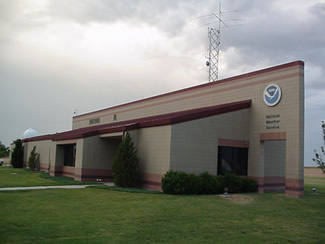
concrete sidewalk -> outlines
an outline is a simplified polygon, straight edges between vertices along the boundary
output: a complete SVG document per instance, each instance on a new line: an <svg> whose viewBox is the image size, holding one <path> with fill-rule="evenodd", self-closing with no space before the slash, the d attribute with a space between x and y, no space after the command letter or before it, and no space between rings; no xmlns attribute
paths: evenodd
<svg viewBox="0 0 325 244"><path fill-rule="evenodd" d="M0 188L0 191L7 191L24 190L35 190L52 189L82 189L87 187L90 185L64 185L62 186L41 186L23 187L14 187Z"/></svg>
<svg viewBox="0 0 325 244"><path fill-rule="evenodd" d="M0 191L7 191L24 190L34 190L51 189L83 189L89 186L93 186L98 185L100 184L93 184L95 185L67 185L49 186L39 186L21 187L12 187L0 188ZM101 184L107 186L114 186L114 183L112 182L102 182Z"/></svg>

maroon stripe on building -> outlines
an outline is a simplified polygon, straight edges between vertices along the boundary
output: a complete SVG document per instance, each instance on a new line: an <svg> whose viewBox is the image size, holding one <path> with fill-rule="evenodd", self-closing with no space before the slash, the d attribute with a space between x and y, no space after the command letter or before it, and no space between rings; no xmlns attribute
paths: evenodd
<svg viewBox="0 0 325 244"><path fill-rule="evenodd" d="M237 140L231 139L219 138L218 142L218 146L232 147L247 148L249 147L249 141L245 140Z"/></svg>
<svg viewBox="0 0 325 244"><path fill-rule="evenodd" d="M275 132L271 133L261 133L260 135L260 139L261 141L272 140L286 140L286 132Z"/></svg>

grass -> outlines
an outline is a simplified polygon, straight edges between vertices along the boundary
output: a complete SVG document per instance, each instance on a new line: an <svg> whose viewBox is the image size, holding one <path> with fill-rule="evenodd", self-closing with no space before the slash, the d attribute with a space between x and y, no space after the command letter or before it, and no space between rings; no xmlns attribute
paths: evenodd
<svg viewBox="0 0 325 244"><path fill-rule="evenodd" d="M17 169L10 167L6 167L2 166L0 169L0 187L11 187L34 186L42 186L65 185L70 185L87 184L87 182L77 182L70 178L64 177L51 177L48 173L32 171L28 169Z"/></svg>
<svg viewBox="0 0 325 244"><path fill-rule="evenodd" d="M264 243L325 243L325 177L305 177L305 195L303 199L298 199L286 197L282 194L271 193L263 194L242 194L234 195L230 198L223 198L219 196L177 196L161 194L144 194L140 191L132 193L128 192L114 191L110 188L100 187L62 190L56 189L38 191L0 192L0 243ZM311 187L316 187L319 194L312 194Z"/></svg>
<svg viewBox="0 0 325 244"><path fill-rule="evenodd" d="M124 188L115 186L99 185L92 185L88 187L91 188L104 189L109 190L123 192L131 193L135 193L152 194L163 194L162 192L154 190L141 189L137 188Z"/></svg>
<svg viewBox="0 0 325 244"><path fill-rule="evenodd" d="M306 185L308 186L312 186L314 187L321 186L321 187L325 185L325 175L322 177L316 177L306 176L304 177L305 187Z"/></svg>

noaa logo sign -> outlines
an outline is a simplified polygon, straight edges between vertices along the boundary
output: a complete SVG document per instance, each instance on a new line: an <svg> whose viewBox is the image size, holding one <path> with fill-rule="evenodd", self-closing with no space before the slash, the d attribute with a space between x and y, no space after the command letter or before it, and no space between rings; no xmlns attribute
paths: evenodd
<svg viewBox="0 0 325 244"><path fill-rule="evenodd" d="M274 106L279 103L279 102L281 98L281 91L280 87L276 84L270 84L265 88L263 96L265 104L269 106Z"/></svg>

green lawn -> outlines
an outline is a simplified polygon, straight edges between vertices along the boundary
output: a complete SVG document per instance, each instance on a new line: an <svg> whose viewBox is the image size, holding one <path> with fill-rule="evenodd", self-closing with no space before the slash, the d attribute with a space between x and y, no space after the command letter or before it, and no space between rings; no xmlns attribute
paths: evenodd
<svg viewBox="0 0 325 244"><path fill-rule="evenodd" d="M37 191L0 192L0 243L264 243L325 243L325 177L323 178L306 178L305 195L304 199L298 199L286 197L282 194L247 194L235 195L226 199L219 196L176 196L161 194L149 194L120 192L102 188L94 188L67 190L57 189ZM310 190L313 186L317 187L318 194L312 194Z"/></svg>
<svg viewBox="0 0 325 244"><path fill-rule="evenodd" d="M305 187L307 186L305 185L315 187L317 188L319 185L321 188L325 186L325 175L322 177L317 177L305 176L304 179Z"/></svg>
<svg viewBox="0 0 325 244"><path fill-rule="evenodd" d="M4 166L0 166L0 187L10 187L33 186L48 186L55 185L78 184L84 184L86 183L76 182L72 179L65 177L49 177L48 173L38 172L32 171L28 169L17 169L10 167Z"/></svg>

